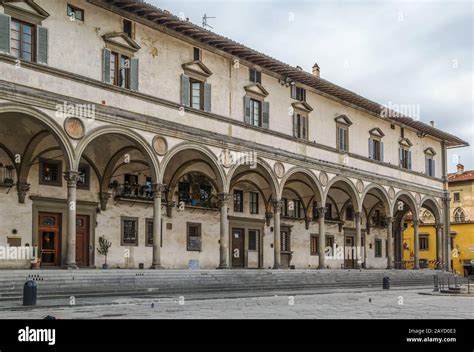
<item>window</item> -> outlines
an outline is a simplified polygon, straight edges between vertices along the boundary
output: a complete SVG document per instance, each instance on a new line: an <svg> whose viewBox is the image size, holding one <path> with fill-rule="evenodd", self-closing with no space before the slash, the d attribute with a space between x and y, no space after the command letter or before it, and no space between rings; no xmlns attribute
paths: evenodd
<svg viewBox="0 0 474 352"><path fill-rule="evenodd" d="M127 37L133 38L133 24L130 20L124 19L123 20L123 32L129 36Z"/></svg>
<svg viewBox="0 0 474 352"><path fill-rule="evenodd" d="M326 236L325 239L325 245L327 249L328 247L332 249L334 245L334 236Z"/></svg>
<svg viewBox="0 0 474 352"><path fill-rule="evenodd" d="M250 202L250 213L253 214L258 214L259 212L259 194L256 192L249 192Z"/></svg>
<svg viewBox="0 0 474 352"><path fill-rule="evenodd" d="M110 83L120 87L130 89L130 58L126 56L119 54L115 52L111 52L110 57Z"/></svg>
<svg viewBox="0 0 474 352"><path fill-rule="evenodd" d="M254 69L249 69L249 80L252 82L257 83L261 83L261 72Z"/></svg>
<svg viewBox="0 0 474 352"><path fill-rule="evenodd" d="M375 239L375 257L379 257L378 258L382 257L382 240L380 239Z"/></svg>
<svg viewBox="0 0 474 352"><path fill-rule="evenodd" d="M248 249L250 251L258 251L259 245L259 237L260 231L258 230L249 230L248 235L248 242L249 240Z"/></svg>
<svg viewBox="0 0 474 352"><path fill-rule="evenodd" d="M289 230L281 230L281 251L284 252L288 252L291 250L290 243L290 234Z"/></svg>
<svg viewBox="0 0 474 352"><path fill-rule="evenodd" d="M332 204L328 203L326 203L326 208L327 210L325 214L325 220L331 220L333 219L332 210Z"/></svg>
<svg viewBox="0 0 474 352"><path fill-rule="evenodd" d="M346 208L346 220L349 221L353 221L354 219L354 210L352 205L348 205Z"/></svg>
<svg viewBox="0 0 474 352"><path fill-rule="evenodd" d="M15 19L11 19L11 48L10 53L15 57L21 60L32 62L36 61L35 60L35 26Z"/></svg>
<svg viewBox="0 0 474 352"><path fill-rule="evenodd" d="M89 189L90 175L90 169L89 165L85 164L80 164L78 170L79 174L79 178L77 182L77 188L82 189Z"/></svg>
<svg viewBox="0 0 474 352"><path fill-rule="evenodd" d="M202 59L201 54L201 49L196 47L194 47L193 50L193 60L196 61L200 61Z"/></svg>
<svg viewBox="0 0 474 352"><path fill-rule="evenodd" d="M122 217L121 220L122 224L121 229L122 238L121 245L124 246L138 246L138 218Z"/></svg>
<svg viewBox="0 0 474 352"><path fill-rule="evenodd" d="M427 157L426 160L426 175L433 177L435 176L435 160L431 157Z"/></svg>
<svg viewBox="0 0 474 352"><path fill-rule="evenodd" d="M427 235L420 235L419 238L419 249L422 250L428 250L429 246L429 236Z"/></svg>
<svg viewBox="0 0 474 352"><path fill-rule="evenodd" d="M302 204L300 200L293 200L293 211L291 212L291 216L295 218L301 218L301 214L303 213L303 208Z"/></svg>
<svg viewBox="0 0 474 352"><path fill-rule="evenodd" d="M191 93L190 91L191 103L191 107L195 108L196 109L203 109L204 99L204 93L203 95L204 86L203 82L198 81L191 79L190 80L190 85Z"/></svg>
<svg viewBox="0 0 474 352"><path fill-rule="evenodd" d="M307 139L308 139L308 116L299 113L295 113L294 118L294 133L296 138Z"/></svg>
<svg viewBox="0 0 474 352"><path fill-rule="evenodd" d="M291 98L297 100L302 101L306 101L306 91L304 88L298 87L293 85L291 89Z"/></svg>
<svg viewBox="0 0 474 352"><path fill-rule="evenodd" d="M146 224L145 222L146 228L146 245L149 246L153 246L153 219L146 219Z"/></svg>
<svg viewBox="0 0 474 352"><path fill-rule="evenodd" d="M369 158L374 160L383 161L383 144L380 140L373 138L369 138Z"/></svg>
<svg viewBox="0 0 474 352"><path fill-rule="evenodd" d="M261 111L261 102L257 100L253 99L250 99L250 116L251 120L250 123L254 126L260 127L262 126Z"/></svg>
<svg viewBox="0 0 474 352"><path fill-rule="evenodd" d="M456 223L465 222L465 213L463 209L461 208L457 208L454 212L454 220Z"/></svg>
<svg viewBox="0 0 474 352"><path fill-rule="evenodd" d="M399 151L400 167L407 169L411 169L411 151L410 151L406 148L400 148Z"/></svg>
<svg viewBox="0 0 474 352"><path fill-rule="evenodd" d="M310 241L310 255L318 255L318 235L314 234L311 234Z"/></svg>
<svg viewBox="0 0 474 352"><path fill-rule="evenodd" d="M62 165L61 161L57 160L52 160L44 159L40 158L39 171L39 183L43 185L62 186L62 177L61 179L62 171Z"/></svg>
<svg viewBox="0 0 474 352"><path fill-rule="evenodd" d="M243 191L239 190L234 190L234 212L243 212Z"/></svg>
<svg viewBox="0 0 474 352"><path fill-rule="evenodd" d="M72 21L78 20L79 21L84 21L84 10L78 8L72 5L68 4L67 5L67 15L71 20Z"/></svg>
<svg viewBox="0 0 474 352"><path fill-rule="evenodd" d="M348 151L348 128L344 126L339 126L337 127L338 133L338 150L341 151Z"/></svg>
<svg viewBox="0 0 474 352"><path fill-rule="evenodd" d="M187 226L187 251L201 251L201 224L199 223L189 223L188 221Z"/></svg>
<svg viewBox="0 0 474 352"><path fill-rule="evenodd" d="M460 192L453 192L453 201L456 202L460 202Z"/></svg>
<svg viewBox="0 0 474 352"><path fill-rule="evenodd" d="M319 219L319 214L318 205L316 201L313 201L312 208L313 219Z"/></svg>

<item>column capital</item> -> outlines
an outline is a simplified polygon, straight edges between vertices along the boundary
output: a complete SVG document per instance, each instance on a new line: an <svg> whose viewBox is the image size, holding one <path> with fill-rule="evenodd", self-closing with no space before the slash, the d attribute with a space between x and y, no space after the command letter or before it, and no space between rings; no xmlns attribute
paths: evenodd
<svg viewBox="0 0 474 352"><path fill-rule="evenodd" d="M317 209L318 217L319 218L321 219L322 218L324 219L326 212L327 214L328 209L325 207L317 207L319 208L315 208Z"/></svg>
<svg viewBox="0 0 474 352"><path fill-rule="evenodd" d="M24 203L25 201L26 194L29 192L30 188L30 184L25 182L19 182L17 183L17 187L18 199L19 203Z"/></svg>
<svg viewBox="0 0 474 352"><path fill-rule="evenodd" d="M221 192L217 194L218 202L219 207L221 207L225 205L227 205L228 201L232 198L232 194L231 194L227 192Z"/></svg>
<svg viewBox="0 0 474 352"><path fill-rule="evenodd" d="M161 183L154 183L152 186L153 193L153 197L156 198L161 198L162 193L165 192L166 188L166 185Z"/></svg>
<svg viewBox="0 0 474 352"><path fill-rule="evenodd" d="M361 215L361 212L357 211L359 212L354 212L354 221L360 221L362 213Z"/></svg>
<svg viewBox="0 0 474 352"><path fill-rule="evenodd" d="M419 220L412 220L412 223L413 227L418 227L419 223Z"/></svg>
<svg viewBox="0 0 474 352"><path fill-rule="evenodd" d="M77 184L78 179L79 181L80 173L77 171L67 171L63 173L63 176L67 183L67 187L70 188L76 188Z"/></svg>
<svg viewBox="0 0 474 352"><path fill-rule="evenodd" d="M438 230L439 230L443 228L443 224L441 223L437 223L433 226Z"/></svg>
<svg viewBox="0 0 474 352"><path fill-rule="evenodd" d="M272 200L272 204L274 212L275 213L280 213L284 204L283 200L279 199L274 199Z"/></svg>
<svg viewBox="0 0 474 352"><path fill-rule="evenodd" d="M107 209L107 205L108 201L111 196L112 195L108 192L99 192L100 207L102 211L105 211Z"/></svg>

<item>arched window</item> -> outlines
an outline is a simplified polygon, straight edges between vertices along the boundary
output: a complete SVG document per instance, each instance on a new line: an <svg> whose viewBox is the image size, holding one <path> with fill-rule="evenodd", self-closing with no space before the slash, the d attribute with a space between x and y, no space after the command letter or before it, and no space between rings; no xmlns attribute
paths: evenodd
<svg viewBox="0 0 474 352"><path fill-rule="evenodd" d="M466 221L465 220L465 213L463 209L461 208L457 208L454 212L454 221L457 223Z"/></svg>

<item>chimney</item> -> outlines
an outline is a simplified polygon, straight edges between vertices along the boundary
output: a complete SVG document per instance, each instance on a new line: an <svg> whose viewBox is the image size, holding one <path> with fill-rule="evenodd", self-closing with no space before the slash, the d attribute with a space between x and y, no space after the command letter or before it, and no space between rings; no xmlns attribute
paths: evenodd
<svg viewBox="0 0 474 352"><path fill-rule="evenodd" d="M435 123L432 119L432 121L430 121L430 125L433 127L435 127Z"/></svg>
<svg viewBox="0 0 474 352"><path fill-rule="evenodd" d="M457 169L457 174L460 175L464 173L464 165L462 164L458 164L456 165Z"/></svg>
<svg viewBox="0 0 474 352"><path fill-rule="evenodd" d="M320 68L318 64L316 63L315 63L312 68L312 74L317 77L319 78L320 76Z"/></svg>

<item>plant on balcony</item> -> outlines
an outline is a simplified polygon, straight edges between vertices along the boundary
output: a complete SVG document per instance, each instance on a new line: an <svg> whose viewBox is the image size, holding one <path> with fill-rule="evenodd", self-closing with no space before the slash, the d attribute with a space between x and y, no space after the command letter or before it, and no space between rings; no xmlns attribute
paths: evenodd
<svg viewBox="0 0 474 352"><path fill-rule="evenodd" d="M103 264L102 268L104 269L108 269L107 258L108 253L112 243L106 239L105 238L104 236L100 236L98 242L98 246L97 250L99 254L103 255L105 258L104 264Z"/></svg>
<svg viewBox="0 0 474 352"><path fill-rule="evenodd" d="M117 190L116 189L118 188L119 184L117 180L115 180L109 184L109 189Z"/></svg>
<svg viewBox="0 0 474 352"><path fill-rule="evenodd" d="M14 182L14 180L10 178L4 178L3 183L7 185L12 185Z"/></svg>

